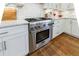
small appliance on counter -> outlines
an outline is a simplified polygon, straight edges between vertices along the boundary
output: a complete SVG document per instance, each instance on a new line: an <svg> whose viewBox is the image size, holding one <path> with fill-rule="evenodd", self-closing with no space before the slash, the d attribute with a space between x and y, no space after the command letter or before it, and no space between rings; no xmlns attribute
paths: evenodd
<svg viewBox="0 0 79 59"><path fill-rule="evenodd" d="M29 45L30 53L38 49L48 43L52 38L52 24L53 26L52 19L50 18L46 18L41 17L37 18L26 18L25 20L29 22Z"/></svg>
<svg viewBox="0 0 79 59"><path fill-rule="evenodd" d="M16 21L17 17L16 19L17 15L16 12L17 14L17 9L14 7L5 7L4 10L2 18L2 21L11 21L15 20Z"/></svg>

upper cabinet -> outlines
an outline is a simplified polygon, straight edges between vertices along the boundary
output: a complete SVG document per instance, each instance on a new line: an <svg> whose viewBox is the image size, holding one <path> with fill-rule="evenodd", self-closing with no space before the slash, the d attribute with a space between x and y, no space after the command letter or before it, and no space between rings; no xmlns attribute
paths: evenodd
<svg viewBox="0 0 79 59"><path fill-rule="evenodd" d="M42 6L44 6L44 9L60 9L61 7L61 3L46 3Z"/></svg>
<svg viewBox="0 0 79 59"><path fill-rule="evenodd" d="M73 3L62 3L61 5L61 9L64 10L69 10L67 11L74 10L74 6Z"/></svg>
<svg viewBox="0 0 79 59"><path fill-rule="evenodd" d="M71 3L46 3L44 4L43 5L43 6L46 10L46 8L49 9L53 9L66 10L74 10L74 5Z"/></svg>
<svg viewBox="0 0 79 59"><path fill-rule="evenodd" d="M24 6L24 3L8 3L4 6L8 7L12 7L21 8Z"/></svg>
<svg viewBox="0 0 79 59"><path fill-rule="evenodd" d="M63 18L76 18L75 11L74 12L74 7L73 3L47 3L43 4L43 6L44 13L47 17L58 18L56 19Z"/></svg>

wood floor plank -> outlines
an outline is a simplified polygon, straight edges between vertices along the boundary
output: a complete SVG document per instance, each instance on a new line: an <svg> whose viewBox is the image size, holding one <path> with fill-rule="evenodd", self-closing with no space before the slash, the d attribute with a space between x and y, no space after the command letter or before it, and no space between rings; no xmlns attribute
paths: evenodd
<svg viewBox="0 0 79 59"><path fill-rule="evenodd" d="M71 36L67 34L64 33L55 38L46 45L38 50L31 54L30 56L79 56L79 39Z"/></svg>

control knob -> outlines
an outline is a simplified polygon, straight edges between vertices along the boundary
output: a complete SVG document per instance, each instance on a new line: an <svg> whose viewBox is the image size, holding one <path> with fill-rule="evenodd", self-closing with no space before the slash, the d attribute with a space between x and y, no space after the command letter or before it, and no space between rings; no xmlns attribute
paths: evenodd
<svg viewBox="0 0 79 59"><path fill-rule="evenodd" d="M33 26L32 28L30 28L31 31L35 31L34 30Z"/></svg>

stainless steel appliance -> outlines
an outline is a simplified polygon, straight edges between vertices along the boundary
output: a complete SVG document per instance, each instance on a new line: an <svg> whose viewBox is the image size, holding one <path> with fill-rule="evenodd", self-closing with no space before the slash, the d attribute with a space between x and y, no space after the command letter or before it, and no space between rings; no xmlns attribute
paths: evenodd
<svg viewBox="0 0 79 59"><path fill-rule="evenodd" d="M51 20L53 19L47 18L49 19L41 18L28 18L24 20L27 20L29 23L29 43L30 47L29 45L30 53L38 49L48 43L52 38L52 24Z"/></svg>

